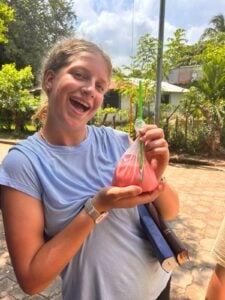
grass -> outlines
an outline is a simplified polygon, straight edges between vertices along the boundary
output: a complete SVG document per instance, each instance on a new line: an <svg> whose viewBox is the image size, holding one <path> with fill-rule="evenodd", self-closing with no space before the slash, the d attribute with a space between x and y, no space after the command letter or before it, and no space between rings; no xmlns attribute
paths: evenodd
<svg viewBox="0 0 225 300"><path fill-rule="evenodd" d="M33 126L32 128L28 128L25 130L20 132L13 130L15 129L7 130L3 128L0 129L0 139L8 140L15 139L23 139L33 134L36 130Z"/></svg>

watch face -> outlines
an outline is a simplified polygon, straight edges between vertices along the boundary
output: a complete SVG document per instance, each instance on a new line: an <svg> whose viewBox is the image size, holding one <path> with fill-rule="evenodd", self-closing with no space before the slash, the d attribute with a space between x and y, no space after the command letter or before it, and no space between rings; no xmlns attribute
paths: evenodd
<svg viewBox="0 0 225 300"><path fill-rule="evenodd" d="M106 213L102 213L95 221L96 225L97 224L101 223L107 216L108 214L108 212L104 212Z"/></svg>

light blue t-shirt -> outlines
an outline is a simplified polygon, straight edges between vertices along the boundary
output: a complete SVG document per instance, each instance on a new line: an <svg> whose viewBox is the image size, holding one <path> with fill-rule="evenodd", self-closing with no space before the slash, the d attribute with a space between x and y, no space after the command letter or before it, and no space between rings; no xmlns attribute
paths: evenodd
<svg viewBox="0 0 225 300"><path fill-rule="evenodd" d="M87 199L93 196L103 187L111 185L112 178L115 167L121 156L129 146L128 135L104 126L100 127L88 126L88 136L82 143L74 147L49 145L39 135L35 134L12 148L4 160L0 169L0 184L12 187L30 195L43 203L45 216L45 233L49 239L58 232L76 216L82 208ZM129 209L113 209L102 223L96 225L78 252L68 264L62 273L63 287L63 300L155 300L165 287L170 275L164 271L152 253L150 242L146 240L140 224L137 208Z"/></svg>

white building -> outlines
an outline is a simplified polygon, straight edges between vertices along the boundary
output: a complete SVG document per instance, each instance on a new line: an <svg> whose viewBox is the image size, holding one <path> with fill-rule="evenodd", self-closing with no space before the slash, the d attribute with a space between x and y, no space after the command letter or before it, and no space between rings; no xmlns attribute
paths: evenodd
<svg viewBox="0 0 225 300"><path fill-rule="evenodd" d="M110 107L116 108L120 110L128 110L128 115L131 110L131 97L125 95L121 95L120 88L118 84L114 81L110 84L109 91L108 91L105 96L103 104L103 108ZM163 81L161 87L161 103L164 104L171 104L172 106L176 106L180 103L179 102L184 95L184 94L188 92L189 90L179 86L171 84L167 82ZM151 114L154 114L155 104L155 96L152 96L152 98L150 102L150 107L147 107L143 105L143 111L147 113L147 111L151 111ZM132 83L137 89L138 85L139 79L132 79ZM123 116L123 120L127 119L129 117L127 114L127 118ZM135 114L135 109L133 106L133 114ZM108 119L109 119L113 116L109 114ZM155 84L153 82L152 86Z"/></svg>

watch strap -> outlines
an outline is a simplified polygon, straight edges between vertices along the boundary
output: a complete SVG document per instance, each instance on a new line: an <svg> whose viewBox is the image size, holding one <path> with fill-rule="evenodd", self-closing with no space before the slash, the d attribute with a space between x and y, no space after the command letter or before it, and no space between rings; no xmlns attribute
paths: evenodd
<svg viewBox="0 0 225 300"><path fill-rule="evenodd" d="M92 202L92 198L89 198L86 202L84 208L86 212L93 220L96 224L100 223L108 214L108 212L105 212L101 213L93 206Z"/></svg>

